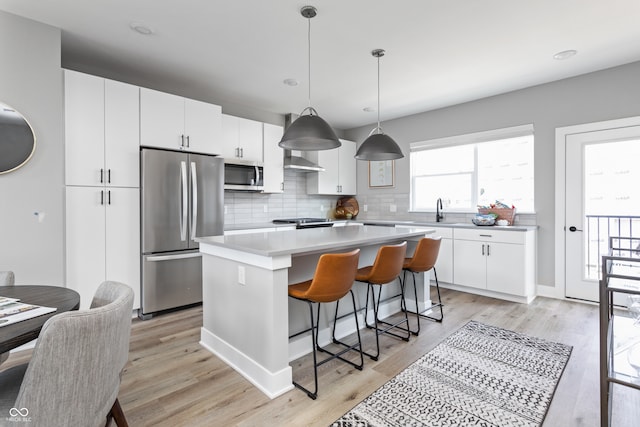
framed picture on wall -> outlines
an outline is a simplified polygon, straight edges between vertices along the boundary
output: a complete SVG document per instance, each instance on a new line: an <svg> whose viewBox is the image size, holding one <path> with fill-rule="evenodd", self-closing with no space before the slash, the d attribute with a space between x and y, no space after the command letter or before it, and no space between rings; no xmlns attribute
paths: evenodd
<svg viewBox="0 0 640 427"><path fill-rule="evenodd" d="M384 161L369 161L369 187L375 188L384 187L394 187L395 164L394 160L388 160Z"/></svg>

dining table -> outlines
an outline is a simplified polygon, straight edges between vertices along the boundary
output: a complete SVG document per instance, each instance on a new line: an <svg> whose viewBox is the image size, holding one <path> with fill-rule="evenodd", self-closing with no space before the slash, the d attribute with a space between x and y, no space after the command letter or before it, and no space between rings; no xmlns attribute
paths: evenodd
<svg viewBox="0 0 640 427"><path fill-rule="evenodd" d="M19 299L23 303L49 307L55 307L56 311L0 327L0 354L1 354L25 344L37 338L42 328L48 319L57 314L78 309L80 304L80 297L77 291L63 287L46 285L19 285L15 286L0 286L0 296Z"/></svg>

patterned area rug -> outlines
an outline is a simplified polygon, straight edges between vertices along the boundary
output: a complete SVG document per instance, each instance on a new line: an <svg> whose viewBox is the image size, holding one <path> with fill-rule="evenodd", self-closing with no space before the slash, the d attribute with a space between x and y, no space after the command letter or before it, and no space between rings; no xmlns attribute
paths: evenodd
<svg viewBox="0 0 640 427"><path fill-rule="evenodd" d="M336 427L355 426L359 427L372 426L541 426L559 380L568 361L572 347L472 321L464 326L365 399L350 411L331 425Z"/></svg>

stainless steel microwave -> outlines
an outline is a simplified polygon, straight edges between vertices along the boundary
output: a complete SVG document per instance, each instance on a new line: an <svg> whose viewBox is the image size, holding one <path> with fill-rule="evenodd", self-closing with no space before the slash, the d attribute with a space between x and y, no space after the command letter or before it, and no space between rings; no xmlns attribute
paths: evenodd
<svg viewBox="0 0 640 427"><path fill-rule="evenodd" d="M225 179L224 186L224 190L241 191L250 191L259 192L264 190L264 182L263 167L262 163L254 161L246 161L238 159L225 159L224 172Z"/></svg>

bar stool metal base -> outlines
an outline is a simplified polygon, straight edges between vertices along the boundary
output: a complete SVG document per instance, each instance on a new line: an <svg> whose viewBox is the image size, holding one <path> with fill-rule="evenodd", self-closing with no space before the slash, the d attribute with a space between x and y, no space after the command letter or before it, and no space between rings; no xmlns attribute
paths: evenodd
<svg viewBox="0 0 640 427"><path fill-rule="evenodd" d="M406 284L406 275L407 271L411 272L413 279L413 284L416 307L413 312L416 316L417 322L417 330L411 330L412 334L417 336L420 331L420 317L440 324L443 320L444 315L443 312L443 306L440 293L439 284L435 267L433 267L434 277L435 279L438 302L433 304L429 307L422 311L418 311L418 301L416 283L415 272L407 269L404 270L404 278L401 285L403 289ZM435 309L439 309L440 313L439 317L435 317L423 313L434 310ZM407 312L406 301L402 311Z"/></svg>
<svg viewBox="0 0 640 427"><path fill-rule="evenodd" d="M379 335L384 334L390 335L405 341L409 341L411 333L407 314L406 310L402 310L405 318L395 323L392 323L378 319L378 313L381 296L382 285L367 282L367 292L365 306L365 324L367 328L376 330L376 355L362 351L374 361L378 360L380 352ZM370 292L374 314L374 324L368 324L368 305ZM404 292L404 288L400 277L398 277L401 287L401 293L393 297L401 297L401 308L406 307ZM374 285L378 285L378 296L376 301L375 294ZM400 335L393 330L399 330L405 333ZM400 327L404 322L407 328ZM385 325L385 327L380 328L380 324Z"/></svg>
<svg viewBox="0 0 640 427"><path fill-rule="evenodd" d="M351 289L350 292L353 305L358 341L356 344L350 345L336 339L335 334L336 324L335 320L332 329L332 343L346 347L340 351L335 353L321 347L318 342L318 334L320 315L319 303L315 303L318 307L316 319L314 323L313 308L314 302L309 300L290 297L308 303L310 312L311 328L297 333L290 336L290 338L300 335L310 330L312 337L314 373L314 392L308 389L295 381L293 381L293 385L297 388L303 391L313 400L317 399L318 389L318 367L331 360L338 359L350 365L359 370L363 370L364 361L359 324L356 310L355 297ZM357 349L360 356L360 363L358 364L342 357L343 354ZM320 361L317 360L317 352L327 353L328 357ZM334 319L337 318L339 303L339 299L336 303L336 307Z"/></svg>

